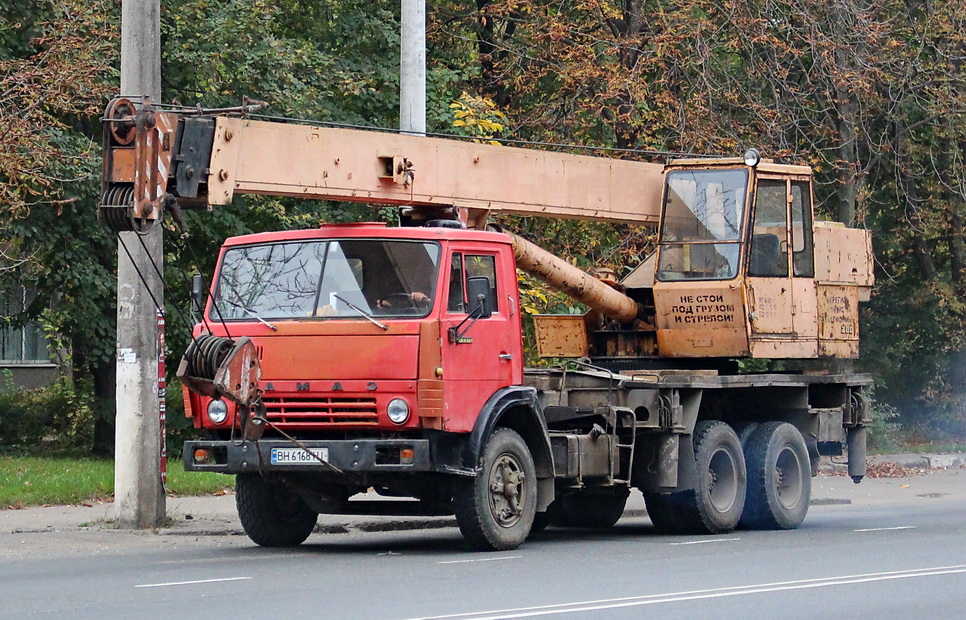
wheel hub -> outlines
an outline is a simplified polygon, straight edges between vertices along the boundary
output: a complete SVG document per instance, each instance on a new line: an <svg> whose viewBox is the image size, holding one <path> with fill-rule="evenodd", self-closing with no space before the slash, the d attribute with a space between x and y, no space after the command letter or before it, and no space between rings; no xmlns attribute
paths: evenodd
<svg viewBox="0 0 966 620"><path fill-rule="evenodd" d="M706 480L709 498L715 509L722 512L730 510L736 500L738 487L737 478L737 464L730 453L726 450L718 450L712 457L710 462Z"/></svg>
<svg viewBox="0 0 966 620"><path fill-rule="evenodd" d="M786 448L781 452L776 460L775 476L777 497L782 506L789 510L795 508L801 500L804 471L804 467L793 450Z"/></svg>
<svg viewBox="0 0 966 620"><path fill-rule="evenodd" d="M503 527L511 527L519 521L524 511L524 486L526 482L526 477L519 462L512 455L503 454L496 460L491 468L488 487L490 492L490 508L497 523Z"/></svg>

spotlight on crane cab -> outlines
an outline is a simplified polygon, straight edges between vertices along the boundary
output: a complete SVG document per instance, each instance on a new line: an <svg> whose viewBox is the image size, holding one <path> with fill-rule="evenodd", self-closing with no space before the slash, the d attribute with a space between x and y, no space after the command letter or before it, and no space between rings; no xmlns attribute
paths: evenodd
<svg viewBox="0 0 966 620"><path fill-rule="evenodd" d="M761 153L755 148L750 148L744 152L744 162L746 166L752 167L756 167L760 163L761 159Z"/></svg>

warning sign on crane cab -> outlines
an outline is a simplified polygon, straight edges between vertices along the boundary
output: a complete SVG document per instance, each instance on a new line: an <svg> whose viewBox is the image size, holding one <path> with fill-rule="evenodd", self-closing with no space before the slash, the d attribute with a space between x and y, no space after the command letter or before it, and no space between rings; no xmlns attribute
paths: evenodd
<svg viewBox="0 0 966 620"><path fill-rule="evenodd" d="M853 286L833 286L824 285L818 287L818 302L819 338L823 340L858 340L858 289Z"/></svg>
<svg viewBox="0 0 966 620"><path fill-rule="evenodd" d="M743 326L743 315L740 291L728 288L709 290L680 289L662 291L662 298L658 304L658 329L714 328L733 328Z"/></svg>

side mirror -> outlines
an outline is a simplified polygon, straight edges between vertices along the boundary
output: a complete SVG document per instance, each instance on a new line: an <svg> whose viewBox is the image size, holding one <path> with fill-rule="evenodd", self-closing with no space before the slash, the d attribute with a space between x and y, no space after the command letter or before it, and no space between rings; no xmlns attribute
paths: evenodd
<svg viewBox="0 0 966 620"><path fill-rule="evenodd" d="M191 301L191 313L199 315L203 312L205 292L203 276L200 274L194 274L192 281L192 285L190 297Z"/></svg>
<svg viewBox="0 0 966 620"><path fill-rule="evenodd" d="M489 279L485 277L469 277L467 281L468 302L469 312L466 318L457 325L449 328L448 333L449 342L454 344L471 343L471 339L463 339L478 319L491 317L493 310L490 283ZM468 320L470 324L464 327Z"/></svg>
<svg viewBox="0 0 966 620"><path fill-rule="evenodd" d="M492 305L490 281L487 277L478 276L476 277L471 277L467 279L468 302L470 316L477 319L482 318L489 318L492 314Z"/></svg>

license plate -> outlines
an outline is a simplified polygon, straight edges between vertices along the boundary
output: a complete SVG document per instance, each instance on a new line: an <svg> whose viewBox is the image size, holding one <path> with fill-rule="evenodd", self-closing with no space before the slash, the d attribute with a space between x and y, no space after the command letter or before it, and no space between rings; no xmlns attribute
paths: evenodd
<svg viewBox="0 0 966 620"><path fill-rule="evenodd" d="M272 448L271 453L271 463L279 465L296 464L305 464L318 463L320 458L323 461L328 461L328 448L314 448L310 449L311 454L307 451L300 448Z"/></svg>

